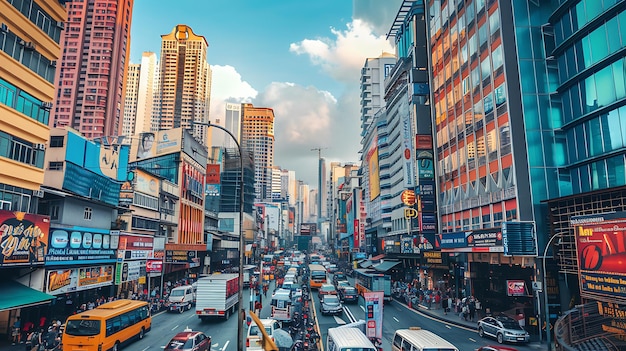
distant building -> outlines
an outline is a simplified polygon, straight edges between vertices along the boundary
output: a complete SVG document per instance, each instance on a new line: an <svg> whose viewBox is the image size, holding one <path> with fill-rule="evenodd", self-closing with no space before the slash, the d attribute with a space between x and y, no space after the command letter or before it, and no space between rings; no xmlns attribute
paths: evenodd
<svg viewBox="0 0 626 351"><path fill-rule="evenodd" d="M157 131L153 127L158 121L158 116L155 112L157 111L155 102L158 102L158 94L159 90L158 81L159 69L156 54L152 52L143 52L141 64L130 64L126 80L126 86L124 116L122 126L122 135L130 136L144 132Z"/></svg>
<svg viewBox="0 0 626 351"><path fill-rule="evenodd" d="M251 151L254 157L255 171L255 195L257 202L271 198L272 168L274 165L274 112L272 108L259 107L255 107L251 104L245 102L242 106L242 121L241 148Z"/></svg>
<svg viewBox="0 0 626 351"><path fill-rule="evenodd" d="M56 96L54 110L54 117L51 122L51 126L56 127L68 126L78 131L87 138L91 139L96 137L117 135L121 133L124 103L123 96L125 92L124 88L130 50L130 33L133 4L133 0L95 0L66 2L68 14L62 41L62 57L57 66Z"/></svg>

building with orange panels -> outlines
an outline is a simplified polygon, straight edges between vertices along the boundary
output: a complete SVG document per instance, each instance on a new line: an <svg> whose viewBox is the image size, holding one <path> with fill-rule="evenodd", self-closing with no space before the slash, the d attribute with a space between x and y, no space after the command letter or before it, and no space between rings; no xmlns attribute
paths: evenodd
<svg viewBox="0 0 626 351"><path fill-rule="evenodd" d="M130 50L130 34L133 0L95 0L67 2L68 19L66 23L62 43L63 55L57 66L56 97L54 109L54 117L51 121L51 126L59 127L68 126L78 131L88 139L104 136L118 135L121 131L121 126L123 115L125 80Z"/></svg>
<svg viewBox="0 0 626 351"><path fill-rule="evenodd" d="M258 202L271 198L271 191L272 169L274 165L274 111L272 108L260 107L255 107L251 104L245 102L242 107L241 147L248 150L253 153L255 166L255 201Z"/></svg>

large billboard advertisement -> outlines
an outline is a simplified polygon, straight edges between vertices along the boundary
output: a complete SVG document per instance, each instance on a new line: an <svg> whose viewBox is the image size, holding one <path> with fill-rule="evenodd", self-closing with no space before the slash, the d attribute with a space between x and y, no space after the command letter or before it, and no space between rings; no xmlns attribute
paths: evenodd
<svg viewBox="0 0 626 351"><path fill-rule="evenodd" d="M414 136L412 118L411 114L409 110L408 103L404 98L398 105L398 109L397 113L401 116L401 125L402 153L403 179L405 188L415 188L416 179L414 167L415 163L413 142Z"/></svg>
<svg viewBox="0 0 626 351"><path fill-rule="evenodd" d="M151 196L158 197L159 195L159 179L141 170L137 169L135 173L136 178L135 179L134 190Z"/></svg>
<svg viewBox="0 0 626 351"><path fill-rule="evenodd" d="M55 270L47 271L47 277L46 292L50 294L57 295L77 291L85 290L102 286L112 285L113 281L113 265L108 265L104 266L97 266Z"/></svg>
<svg viewBox="0 0 626 351"><path fill-rule="evenodd" d="M500 227L488 228L484 229L467 231L446 233L440 234L441 238L440 246L443 252L504 252L502 232Z"/></svg>
<svg viewBox="0 0 626 351"><path fill-rule="evenodd" d="M378 155L378 137L376 135L372 141L366 155L366 161L368 165L369 183L370 201L376 199L380 194L379 162ZM373 133L377 134L377 129Z"/></svg>
<svg viewBox="0 0 626 351"><path fill-rule="evenodd" d="M47 266L57 265L76 264L111 263L116 262L116 251L118 243L118 235L112 236L109 230L81 227L60 228L54 227L51 230L48 250L45 260Z"/></svg>
<svg viewBox="0 0 626 351"><path fill-rule="evenodd" d="M48 239L50 227L50 218L46 216L14 211L0 210L0 266L43 264L48 246Z"/></svg>
<svg viewBox="0 0 626 351"><path fill-rule="evenodd" d="M606 297L613 299L626 299L626 270L624 270L624 262L626 262L626 212L615 212L602 214L571 217L571 224L574 229L580 272L579 276L580 280L581 296L589 298Z"/></svg>
<svg viewBox="0 0 626 351"><path fill-rule="evenodd" d="M130 155L130 162L176 152L180 151L182 146L182 128L176 128L174 129L164 130L156 132L144 132L134 136L131 144Z"/></svg>

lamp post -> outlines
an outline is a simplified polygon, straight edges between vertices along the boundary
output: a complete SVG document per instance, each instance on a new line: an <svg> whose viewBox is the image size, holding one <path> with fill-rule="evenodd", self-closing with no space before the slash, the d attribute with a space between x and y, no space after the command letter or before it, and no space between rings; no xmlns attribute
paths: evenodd
<svg viewBox="0 0 626 351"><path fill-rule="evenodd" d="M243 156L241 147L236 137L227 129L221 126L209 123L210 121L206 123L202 122L195 122L194 120L193 124L202 125L209 127L214 127L224 131L232 138L236 145L239 153L240 163L240 185L239 208L239 260L238 279L239 283L238 300L238 307L239 309L243 308L243 264L245 257L245 248L243 226L244 202L244 177ZM243 314L238 311L237 344L237 350L244 350L243 337L243 328L244 318Z"/></svg>
<svg viewBox="0 0 626 351"><path fill-rule="evenodd" d="M544 250L543 257L543 273L542 282L544 293L545 315L546 331L546 339L549 351L552 349L551 344L551 334L548 298L546 272L547 274L546 267L547 253L548 249L552 244L553 240L558 237L558 238L562 237L563 233L562 232L554 235L550 238ZM540 339L541 337L541 321L539 321L540 325Z"/></svg>

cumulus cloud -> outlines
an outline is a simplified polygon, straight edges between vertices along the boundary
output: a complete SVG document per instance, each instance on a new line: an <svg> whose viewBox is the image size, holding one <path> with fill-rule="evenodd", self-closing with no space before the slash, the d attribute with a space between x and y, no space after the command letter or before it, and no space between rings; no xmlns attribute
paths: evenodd
<svg viewBox="0 0 626 351"><path fill-rule="evenodd" d="M365 21L373 28L373 32L379 35L386 35L389 31L394 20L404 0L387 0L383 1L377 0L354 0L353 5L353 18Z"/></svg>

